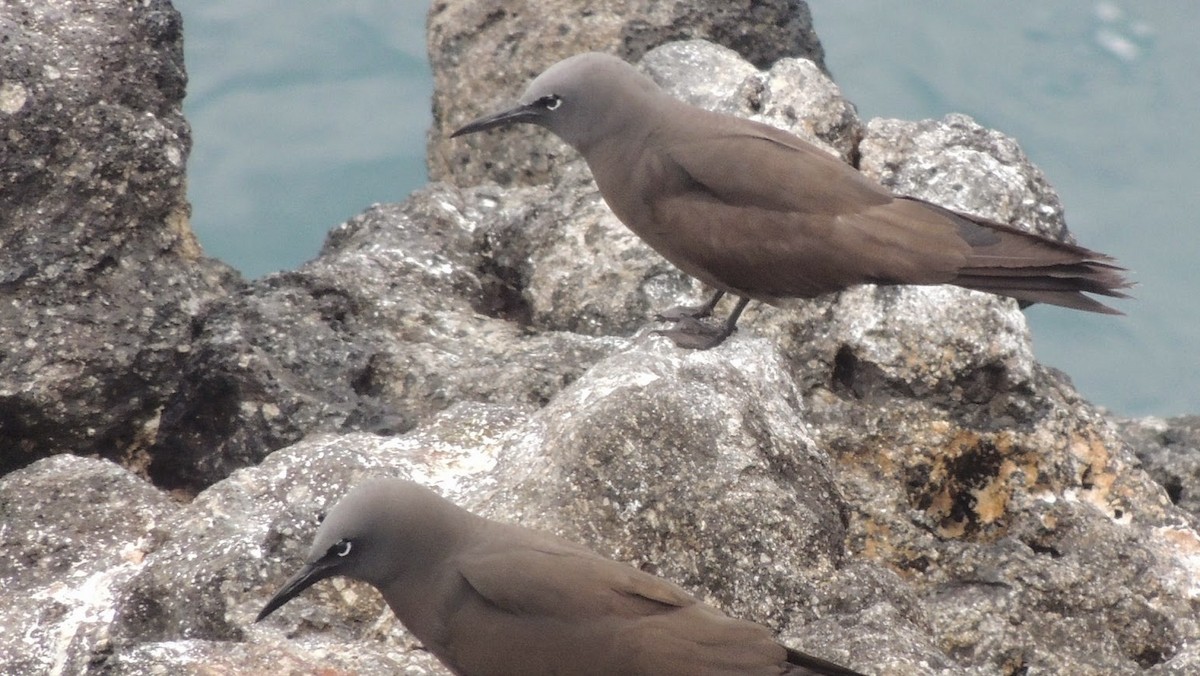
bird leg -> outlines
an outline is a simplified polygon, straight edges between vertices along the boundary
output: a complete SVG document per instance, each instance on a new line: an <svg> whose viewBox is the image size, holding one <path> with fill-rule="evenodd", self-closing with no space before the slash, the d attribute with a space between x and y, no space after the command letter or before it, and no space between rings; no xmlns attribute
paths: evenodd
<svg viewBox="0 0 1200 676"><path fill-rule="evenodd" d="M670 338L678 348L705 350L717 346L736 331L736 324L740 316L750 299L742 296L722 326L716 327L704 323L695 317L685 316L675 321L676 328L666 330L656 330L652 333ZM717 295L708 305L714 305L721 295Z"/></svg>
<svg viewBox="0 0 1200 676"><path fill-rule="evenodd" d="M725 291L717 290L709 300L702 304L697 306L682 305L673 307L655 315L657 321L679 322L689 319L696 320L710 316L718 302L724 295Z"/></svg>

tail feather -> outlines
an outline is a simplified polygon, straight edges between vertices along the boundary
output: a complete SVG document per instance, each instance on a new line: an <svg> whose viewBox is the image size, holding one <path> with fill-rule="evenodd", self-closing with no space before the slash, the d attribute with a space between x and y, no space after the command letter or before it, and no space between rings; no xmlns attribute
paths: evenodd
<svg viewBox="0 0 1200 676"><path fill-rule="evenodd" d="M957 223L960 235L971 247L971 252L951 283L967 288L1015 298L1024 303L1040 302L1076 309L1107 314L1124 314L1084 294L1088 293L1117 298L1129 298L1122 290L1133 286L1125 276L1125 269L1117 264L1113 258L1077 245L1061 242L1006 225L948 211Z"/></svg>
<svg viewBox="0 0 1200 676"><path fill-rule="evenodd" d="M977 273L973 271L958 275L953 283L968 288L995 293L1002 293L1004 289L1034 291L1087 292L1117 298L1129 298L1128 294L1114 288L1108 280L1100 280L1087 276L1061 276L1053 273L1047 274L1040 274L1035 271L1022 270L1022 275L998 274L991 272Z"/></svg>
<svg viewBox="0 0 1200 676"><path fill-rule="evenodd" d="M1103 314L1116 315L1125 315L1121 311L1109 306L1079 292L1045 291L1012 291L1014 292L1003 294L1022 302L1022 307L1034 303L1045 303L1068 308Z"/></svg>
<svg viewBox="0 0 1200 676"><path fill-rule="evenodd" d="M1120 315L1125 313L1085 295L1081 290L1055 290L1036 288L1017 288L1015 284L1004 286L988 286L956 281L957 285L976 290L1014 298L1022 303L1022 307L1035 303L1045 303L1080 310L1105 314ZM1104 295L1128 298L1128 295L1117 292L1109 292Z"/></svg>
<svg viewBox="0 0 1200 676"><path fill-rule="evenodd" d="M1063 278L1080 277L1095 277L1107 275L1109 281L1115 284L1121 284L1121 272L1124 268L1111 264L1089 261L1080 263L1067 263L1038 266L1034 265L1016 266L1023 272L1033 275ZM964 274L986 276L1005 276L1012 275L1014 268L997 265L993 267L984 267L979 265L978 257L972 256L971 261L976 265L960 268Z"/></svg>

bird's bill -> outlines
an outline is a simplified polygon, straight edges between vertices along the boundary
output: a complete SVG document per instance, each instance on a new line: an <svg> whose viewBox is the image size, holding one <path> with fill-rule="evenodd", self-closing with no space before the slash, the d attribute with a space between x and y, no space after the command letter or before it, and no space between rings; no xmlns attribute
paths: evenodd
<svg viewBox="0 0 1200 676"><path fill-rule="evenodd" d="M306 565L288 580L268 602L256 617L255 622L259 622L311 586L317 582L337 574L337 569L333 562L321 560Z"/></svg>
<svg viewBox="0 0 1200 676"><path fill-rule="evenodd" d="M463 135L479 132L498 127L519 123L527 123L534 122L538 114L538 109L530 104L519 104L512 108L479 118L458 129L451 134L450 139Z"/></svg>

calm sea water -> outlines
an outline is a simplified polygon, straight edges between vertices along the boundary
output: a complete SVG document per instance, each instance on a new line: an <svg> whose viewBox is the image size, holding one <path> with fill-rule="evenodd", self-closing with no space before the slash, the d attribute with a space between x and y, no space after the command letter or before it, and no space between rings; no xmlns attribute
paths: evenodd
<svg viewBox="0 0 1200 676"><path fill-rule="evenodd" d="M893 4L863 0L817 0L810 2L834 77L862 115L920 119L961 111L1016 138L1062 195L1070 226L1084 245L1113 254L1136 273L1138 299L1120 304L1129 315L1117 319L1036 306L1028 311L1038 358L1067 372L1086 396L1124 415L1168 415L1200 412L1200 272L1200 187L1196 178L1200 153L1200 53L1194 38L1200 23L1200 3L1168 0L1023 0L1016 2L917 0ZM293 267L316 255L328 229L375 202L399 201L426 181L424 154L431 87L423 35L426 0L334 0L300 3L268 0L175 0L184 17L190 87L185 107L195 138L188 172L194 227L206 250L252 276Z"/></svg>

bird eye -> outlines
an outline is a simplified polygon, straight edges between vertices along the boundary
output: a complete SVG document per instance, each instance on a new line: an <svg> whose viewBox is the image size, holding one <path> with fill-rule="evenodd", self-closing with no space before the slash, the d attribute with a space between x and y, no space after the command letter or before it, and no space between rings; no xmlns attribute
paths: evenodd
<svg viewBox="0 0 1200 676"><path fill-rule="evenodd" d="M339 557L345 557L350 554L352 547L352 542L347 539L343 539L331 546L326 554L335 555Z"/></svg>
<svg viewBox="0 0 1200 676"><path fill-rule="evenodd" d="M537 104L549 111L557 110L562 104L562 97L552 94L539 98Z"/></svg>

